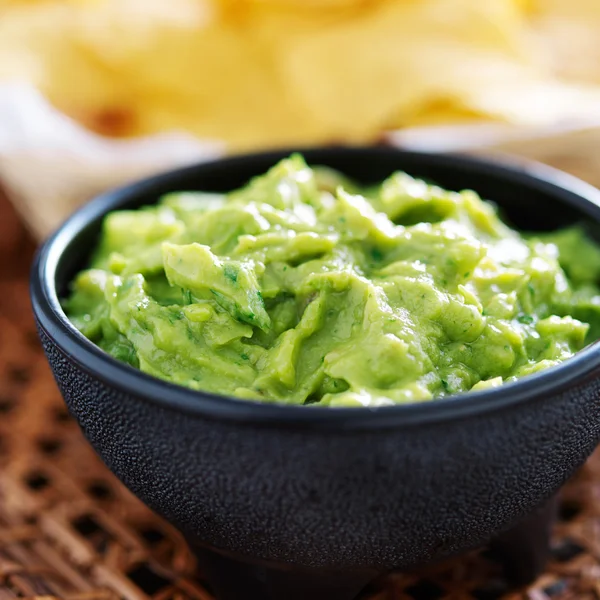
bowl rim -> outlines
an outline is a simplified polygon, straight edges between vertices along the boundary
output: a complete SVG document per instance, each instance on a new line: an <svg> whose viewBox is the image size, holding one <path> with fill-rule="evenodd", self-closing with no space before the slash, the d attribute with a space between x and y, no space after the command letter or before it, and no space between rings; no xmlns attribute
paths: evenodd
<svg viewBox="0 0 600 600"><path fill-rule="evenodd" d="M177 181L199 171L209 170L218 164L233 169L247 161L256 159L274 162L294 152L308 155L309 164L311 155L368 154L374 159L381 153L463 169L476 169L481 174L493 174L520 184L532 185L564 201L568 195L570 205L596 212L600 224L600 190L564 172L532 161L503 156L489 160L458 153L449 154L409 151L391 147L367 146L316 147L284 149L228 156L194 164L142 179L99 195L75 211L38 249L31 268L30 291L33 310L37 325L54 343L66 359L74 362L90 375L129 395L184 414L245 424L303 429L347 431L411 427L425 423L435 423L505 409L524 401L544 398L549 393L555 394L582 380L600 365L600 341L589 345L564 363L496 388L459 394L426 402L378 407L327 408L259 402L192 389L153 377L115 359L81 334L69 320L61 307L56 287L56 272L61 257L75 236L90 223L135 197L162 185L177 185Z"/></svg>

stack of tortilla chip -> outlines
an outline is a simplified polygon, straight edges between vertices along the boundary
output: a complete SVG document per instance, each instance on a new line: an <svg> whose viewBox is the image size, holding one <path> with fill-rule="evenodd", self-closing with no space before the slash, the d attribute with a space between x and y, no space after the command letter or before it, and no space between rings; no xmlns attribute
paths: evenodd
<svg viewBox="0 0 600 600"><path fill-rule="evenodd" d="M600 0L0 0L0 81L20 80L34 84L54 105L90 129L113 136L134 136L181 129L201 138L224 141L230 149L336 142L370 142L386 131L415 125L491 121L538 127L565 122L600 123Z"/></svg>

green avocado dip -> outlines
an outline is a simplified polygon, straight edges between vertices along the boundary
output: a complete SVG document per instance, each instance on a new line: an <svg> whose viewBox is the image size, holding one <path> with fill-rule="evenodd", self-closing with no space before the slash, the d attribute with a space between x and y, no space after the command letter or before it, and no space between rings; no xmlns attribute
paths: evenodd
<svg viewBox="0 0 600 600"><path fill-rule="evenodd" d="M80 332L114 357L156 377L194 389L266 402L327 406L376 406L419 402L467 391L494 387L560 363L600 336L600 249L577 227L535 236L518 233L499 220L495 207L471 191L450 192L398 171L377 186L361 188L333 170L308 167L300 155L292 155L243 188L224 195L194 192L170 193L153 206L107 214L100 241L88 269L78 274L63 308Z"/></svg>

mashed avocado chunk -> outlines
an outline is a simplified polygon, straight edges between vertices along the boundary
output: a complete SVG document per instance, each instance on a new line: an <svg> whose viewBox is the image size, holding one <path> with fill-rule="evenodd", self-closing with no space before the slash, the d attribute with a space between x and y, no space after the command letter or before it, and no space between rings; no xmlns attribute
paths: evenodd
<svg viewBox="0 0 600 600"><path fill-rule="evenodd" d="M159 378L191 388L266 402L328 406L377 406L424 401L471 390L492 388L564 361L600 335L600 249L578 226L534 236L517 233L501 221L494 206L471 191L451 192L398 171L379 185L362 188L330 169L308 167L300 155L292 155L243 188L224 195L195 192L170 193L153 206L107 214L101 240L88 268L77 276L63 308L80 332L114 357Z"/></svg>

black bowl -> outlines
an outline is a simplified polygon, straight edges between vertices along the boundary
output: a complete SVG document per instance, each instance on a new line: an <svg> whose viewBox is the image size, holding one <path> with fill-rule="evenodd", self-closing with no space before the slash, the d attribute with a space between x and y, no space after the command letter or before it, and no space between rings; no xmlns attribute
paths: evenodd
<svg viewBox="0 0 600 600"><path fill-rule="evenodd" d="M185 389L153 378L114 360L86 339L69 323L58 302L76 271L83 267L99 234L102 217L110 210L152 203L163 193L175 190L230 190L265 171L288 152L274 152L219 160L168 173L104 195L79 210L42 246L32 270L32 300L41 340L61 392L87 438L111 470L148 505L182 531L197 549L221 598L236 597L235 589L242 589L244 598L317 598L315 587L335 586L350 596L375 573L421 565L482 544L513 526L547 501L592 452L600 439L600 345L594 344L563 364L504 387L421 404L370 409L327 409L258 404ZM465 157L404 152L388 148L341 148L304 150L308 163L328 165L364 182L378 181L398 168L456 190L470 188L499 204L512 223L525 229L552 229L580 219L600 225L600 192L573 178L541 166L492 164Z"/></svg>

